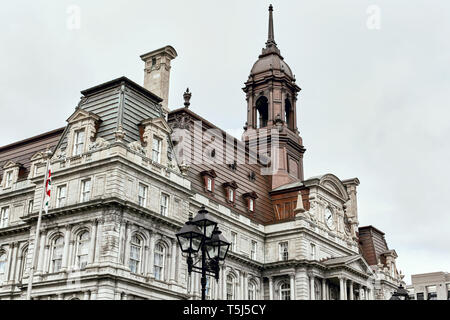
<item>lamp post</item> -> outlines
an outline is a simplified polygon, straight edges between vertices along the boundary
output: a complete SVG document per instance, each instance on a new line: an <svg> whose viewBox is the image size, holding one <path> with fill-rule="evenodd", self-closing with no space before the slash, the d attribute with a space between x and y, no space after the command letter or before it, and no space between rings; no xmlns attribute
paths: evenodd
<svg viewBox="0 0 450 320"><path fill-rule="evenodd" d="M410 300L409 296L409 292L404 288L402 284L401 283L397 290L393 293L390 299L391 300Z"/></svg>
<svg viewBox="0 0 450 320"><path fill-rule="evenodd" d="M219 280L219 262L225 260L230 244L221 233L217 226L217 222L211 217L203 205L195 217L190 216L188 220L176 235L180 247L183 253L187 253L187 262L189 275L193 272L201 273L202 300L206 300L206 275L214 276L217 281ZM198 253L201 249L201 267L194 265L192 256Z"/></svg>

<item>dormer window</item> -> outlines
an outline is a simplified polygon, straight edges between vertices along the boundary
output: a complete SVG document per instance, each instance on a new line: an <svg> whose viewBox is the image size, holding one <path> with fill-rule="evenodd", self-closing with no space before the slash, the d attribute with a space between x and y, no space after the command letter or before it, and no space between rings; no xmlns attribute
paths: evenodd
<svg viewBox="0 0 450 320"><path fill-rule="evenodd" d="M238 188L238 186L235 181L230 181L232 182L227 182L223 184L224 190L225 188L227 202L232 204L236 203L235 202L236 189Z"/></svg>
<svg viewBox="0 0 450 320"><path fill-rule="evenodd" d="M84 150L84 132L85 134L84 128L83 130L79 130L75 132L74 146L73 149L73 156L77 156L82 154Z"/></svg>
<svg viewBox="0 0 450 320"><path fill-rule="evenodd" d="M207 191L208 191L212 192L213 190L213 181L211 177L207 177L206 180L207 178Z"/></svg>
<svg viewBox="0 0 450 320"><path fill-rule="evenodd" d="M161 151L162 139L159 138L154 136L153 138L152 155L152 159L154 162L161 163Z"/></svg>
<svg viewBox="0 0 450 320"><path fill-rule="evenodd" d="M213 193L214 191L215 183L215 179L217 176L214 170L206 170L208 171L203 171L199 174L202 176L204 184L205 191Z"/></svg>
<svg viewBox="0 0 450 320"><path fill-rule="evenodd" d="M246 202L248 211L250 212L254 212L255 210L255 201L258 197L256 193L256 192L253 191L248 193L243 194L243 196Z"/></svg>
<svg viewBox="0 0 450 320"><path fill-rule="evenodd" d="M7 173L6 171L5 180L5 188L8 188L12 186L12 173L13 173L12 171L8 171Z"/></svg>

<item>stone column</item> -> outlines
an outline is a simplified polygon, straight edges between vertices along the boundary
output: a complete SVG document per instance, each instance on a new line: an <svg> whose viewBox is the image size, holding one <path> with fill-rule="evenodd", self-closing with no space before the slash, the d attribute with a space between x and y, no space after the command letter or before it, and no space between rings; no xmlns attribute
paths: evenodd
<svg viewBox="0 0 450 320"><path fill-rule="evenodd" d="M339 278L340 282L340 300L345 300L344 286L344 282L345 282L343 277L341 277Z"/></svg>
<svg viewBox="0 0 450 320"><path fill-rule="evenodd" d="M172 245L171 264L171 268L170 281L174 283L176 282L176 263L177 247L177 243L175 239L171 239Z"/></svg>
<svg viewBox="0 0 450 320"><path fill-rule="evenodd" d="M49 258L50 260L49 254L50 244L46 244L44 248L44 254L43 269L43 273L49 273L50 265L50 263Z"/></svg>
<svg viewBox="0 0 450 320"><path fill-rule="evenodd" d="M98 219L97 231L96 242L95 247L96 247L94 260L94 264L98 264L100 261L102 246L102 236L104 220L105 219L102 218Z"/></svg>
<svg viewBox="0 0 450 320"><path fill-rule="evenodd" d="M315 296L314 279L314 275L312 274L309 275L310 285L310 300L314 300L316 299Z"/></svg>
<svg viewBox="0 0 450 320"><path fill-rule="evenodd" d="M42 273L45 254L45 247L46 235L46 231L42 231L40 238L40 242L38 256L38 261L37 272L35 273L39 274ZM36 245L34 249L37 250Z"/></svg>
<svg viewBox="0 0 450 320"><path fill-rule="evenodd" d="M7 263L5 272L4 281L5 283L8 282L10 274L10 270L12 265L12 256L14 248L14 243L9 243L8 248L7 259Z"/></svg>
<svg viewBox="0 0 450 320"><path fill-rule="evenodd" d="M15 282L16 274L18 259L18 250L19 244L18 242L14 242L13 244L14 250L13 248L12 261L11 269L9 279L13 284ZM20 267L20 264L19 265Z"/></svg>
<svg viewBox="0 0 450 320"><path fill-rule="evenodd" d="M131 230L132 224L130 223L123 223L121 227L121 230L123 241L121 241L121 250L119 250L119 263L124 265L124 266L128 268L129 266L130 248L131 234ZM124 235L122 228L125 228L126 232ZM139 270L137 270L137 273L139 273Z"/></svg>
<svg viewBox="0 0 450 320"><path fill-rule="evenodd" d="M296 300L295 295L295 274L291 274L290 277L290 292L291 300Z"/></svg>
<svg viewBox="0 0 450 320"><path fill-rule="evenodd" d="M348 289L347 291L348 288L347 283L347 279L344 279L344 300L348 300L348 291L347 293Z"/></svg>
<svg viewBox="0 0 450 320"><path fill-rule="evenodd" d="M71 227L70 225L66 225L65 230L64 244L62 262L61 267L61 271L66 271L69 265L69 249L70 239Z"/></svg>
<svg viewBox="0 0 450 320"><path fill-rule="evenodd" d="M74 252L75 248L76 241L77 240L73 239L69 242L69 250L67 260L68 265L67 266L67 270L70 271L73 269L74 265L74 259L76 255L76 252Z"/></svg>
<svg viewBox="0 0 450 320"><path fill-rule="evenodd" d="M244 271L242 274L242 300L248 300L248 294L245 293L249 290L247 290L247 275Z"/></svg>
<svg viewBox="0 0 450 320"><path fill-rule="evenodd" d="M97 292L98 291L95 290L91 291L90 300L97 300Z"/></svg>
<svg viewBox="0 0 450 320"><path fill-rule="evenodd" d="M91 300L89 299L90 293L89 291L85 291L84 294L84 298L82 299L87 300Z"/></svg>
<svg viewBox="0 0 450 320"><path fill-rule="evenodd" d="M241 278L242 272L238 270L235 271L237 271L236 288L236 297L234 297L238 300L241 300L242 288Z"/></svg>
<svg viewBox="0 0 450 320"><path fill-rule="evenodd" d="M224 266L222 266L222 275L223 273L222 280L222 299L225 300L227 299L226 282L226 267Z"/></svg>
<svg viewBox="0 0 450 320"><path fill-rule="evenodd" d="M143 269L143 274L146 275L147 275L148 271L148 263L149 249L149 245L146 244L144 247L144 256L142 257Z"/></svg>
<svg viewBox="0 0 450 320"><path fill-rule="evenodd" d="M21 271L22 261L24 260L26 261L26 257L23 256L21 251L18 256L18 258L16 266L16 271L14 278L14 282L20 282L21 280L21 272L23 275L22 269ZM26 267L26 263L24 265L25 269Z"/></svg>
<svg viewBox="0 0 450 320"><path fill-rule="evenodd" d="M353 285L353 281L351 280L349 280L349 300L354 300Z"/></svg>
<svg viewBox="0 0 450 320"><path fill-rule="evenodd" d="M269 298L270 300L274 300L273 293L273 278L271 275L269 278Z"/></svg>
<svg viewBox="0 0 450 320"><path fill-rule="evenodd" d="M150 232L150 253L148 259L148 271L147 275L152 278L154 277L154 272L153 274L154 268L153 262L154 260L154 253L155 241L155 237L156 235L154 233Z"/></svg>
<svg viewBox="0 0 450 320"><path fill-rule="evenodd" d="M260 286L259 293L259 297L257 296L256 295L256 299L263 300L265 300L264 291L264 279L262 276L260 279Z"/></svg>
<svg viewBox="0 0 450 320"><path fill-rule="evenodd" d="M326 280L324 277L322 280L322 295L321 299L323 300L327 300L326 295L327 288L326 287Z"/></svg>
<svg viewBox="0 0 450 320"><path fill-rule="evenodd" d="M94 263L95 253L96 247L97 227L97 221L96 219L92 221L92 230L90 236L90 245L89 249L88 262L90 265Z"/></svg>

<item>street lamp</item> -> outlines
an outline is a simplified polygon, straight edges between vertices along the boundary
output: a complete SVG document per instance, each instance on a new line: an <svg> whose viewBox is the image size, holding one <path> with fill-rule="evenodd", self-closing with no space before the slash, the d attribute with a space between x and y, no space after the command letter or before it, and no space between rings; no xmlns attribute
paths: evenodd
<svg viewBox="0 0 450 320"><path fill-rule="evenodd" d="M201 282L202 288L202 300L206 299L206 275L213 276L218 280L219 278L219 261L225 260L230 244L221 233L218 229L216 221L210 217L208 212L203 205L202 207L194 218L190 217L188 220L176 235L180 247L183 253L188 253L187 261L189 275L193 271L202 274ZM201 267L194 266L192 255L197 253L201 248Z"/></svg>

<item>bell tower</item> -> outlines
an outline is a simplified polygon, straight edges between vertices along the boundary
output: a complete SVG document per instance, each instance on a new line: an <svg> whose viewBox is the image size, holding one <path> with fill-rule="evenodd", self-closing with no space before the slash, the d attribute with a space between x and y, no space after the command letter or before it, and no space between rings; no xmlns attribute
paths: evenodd
<svg viewBox="0 0 450 320"><path fill-rule="evenodd" d="M273 19L273 8L270 4L269 13L268 38L266 42L266 46L253 66L243 89L246 94L247 106L247 120L244 130L243 139L250 148L258 148L261 144L261 137L267 137L268 148L272 169L272 189L288 183L304 180L303 169L303 155L305 151L297 126L296 103L298 94L301 89L295 82L295 77L287 63L285 62L275 41Z"/></svg>

